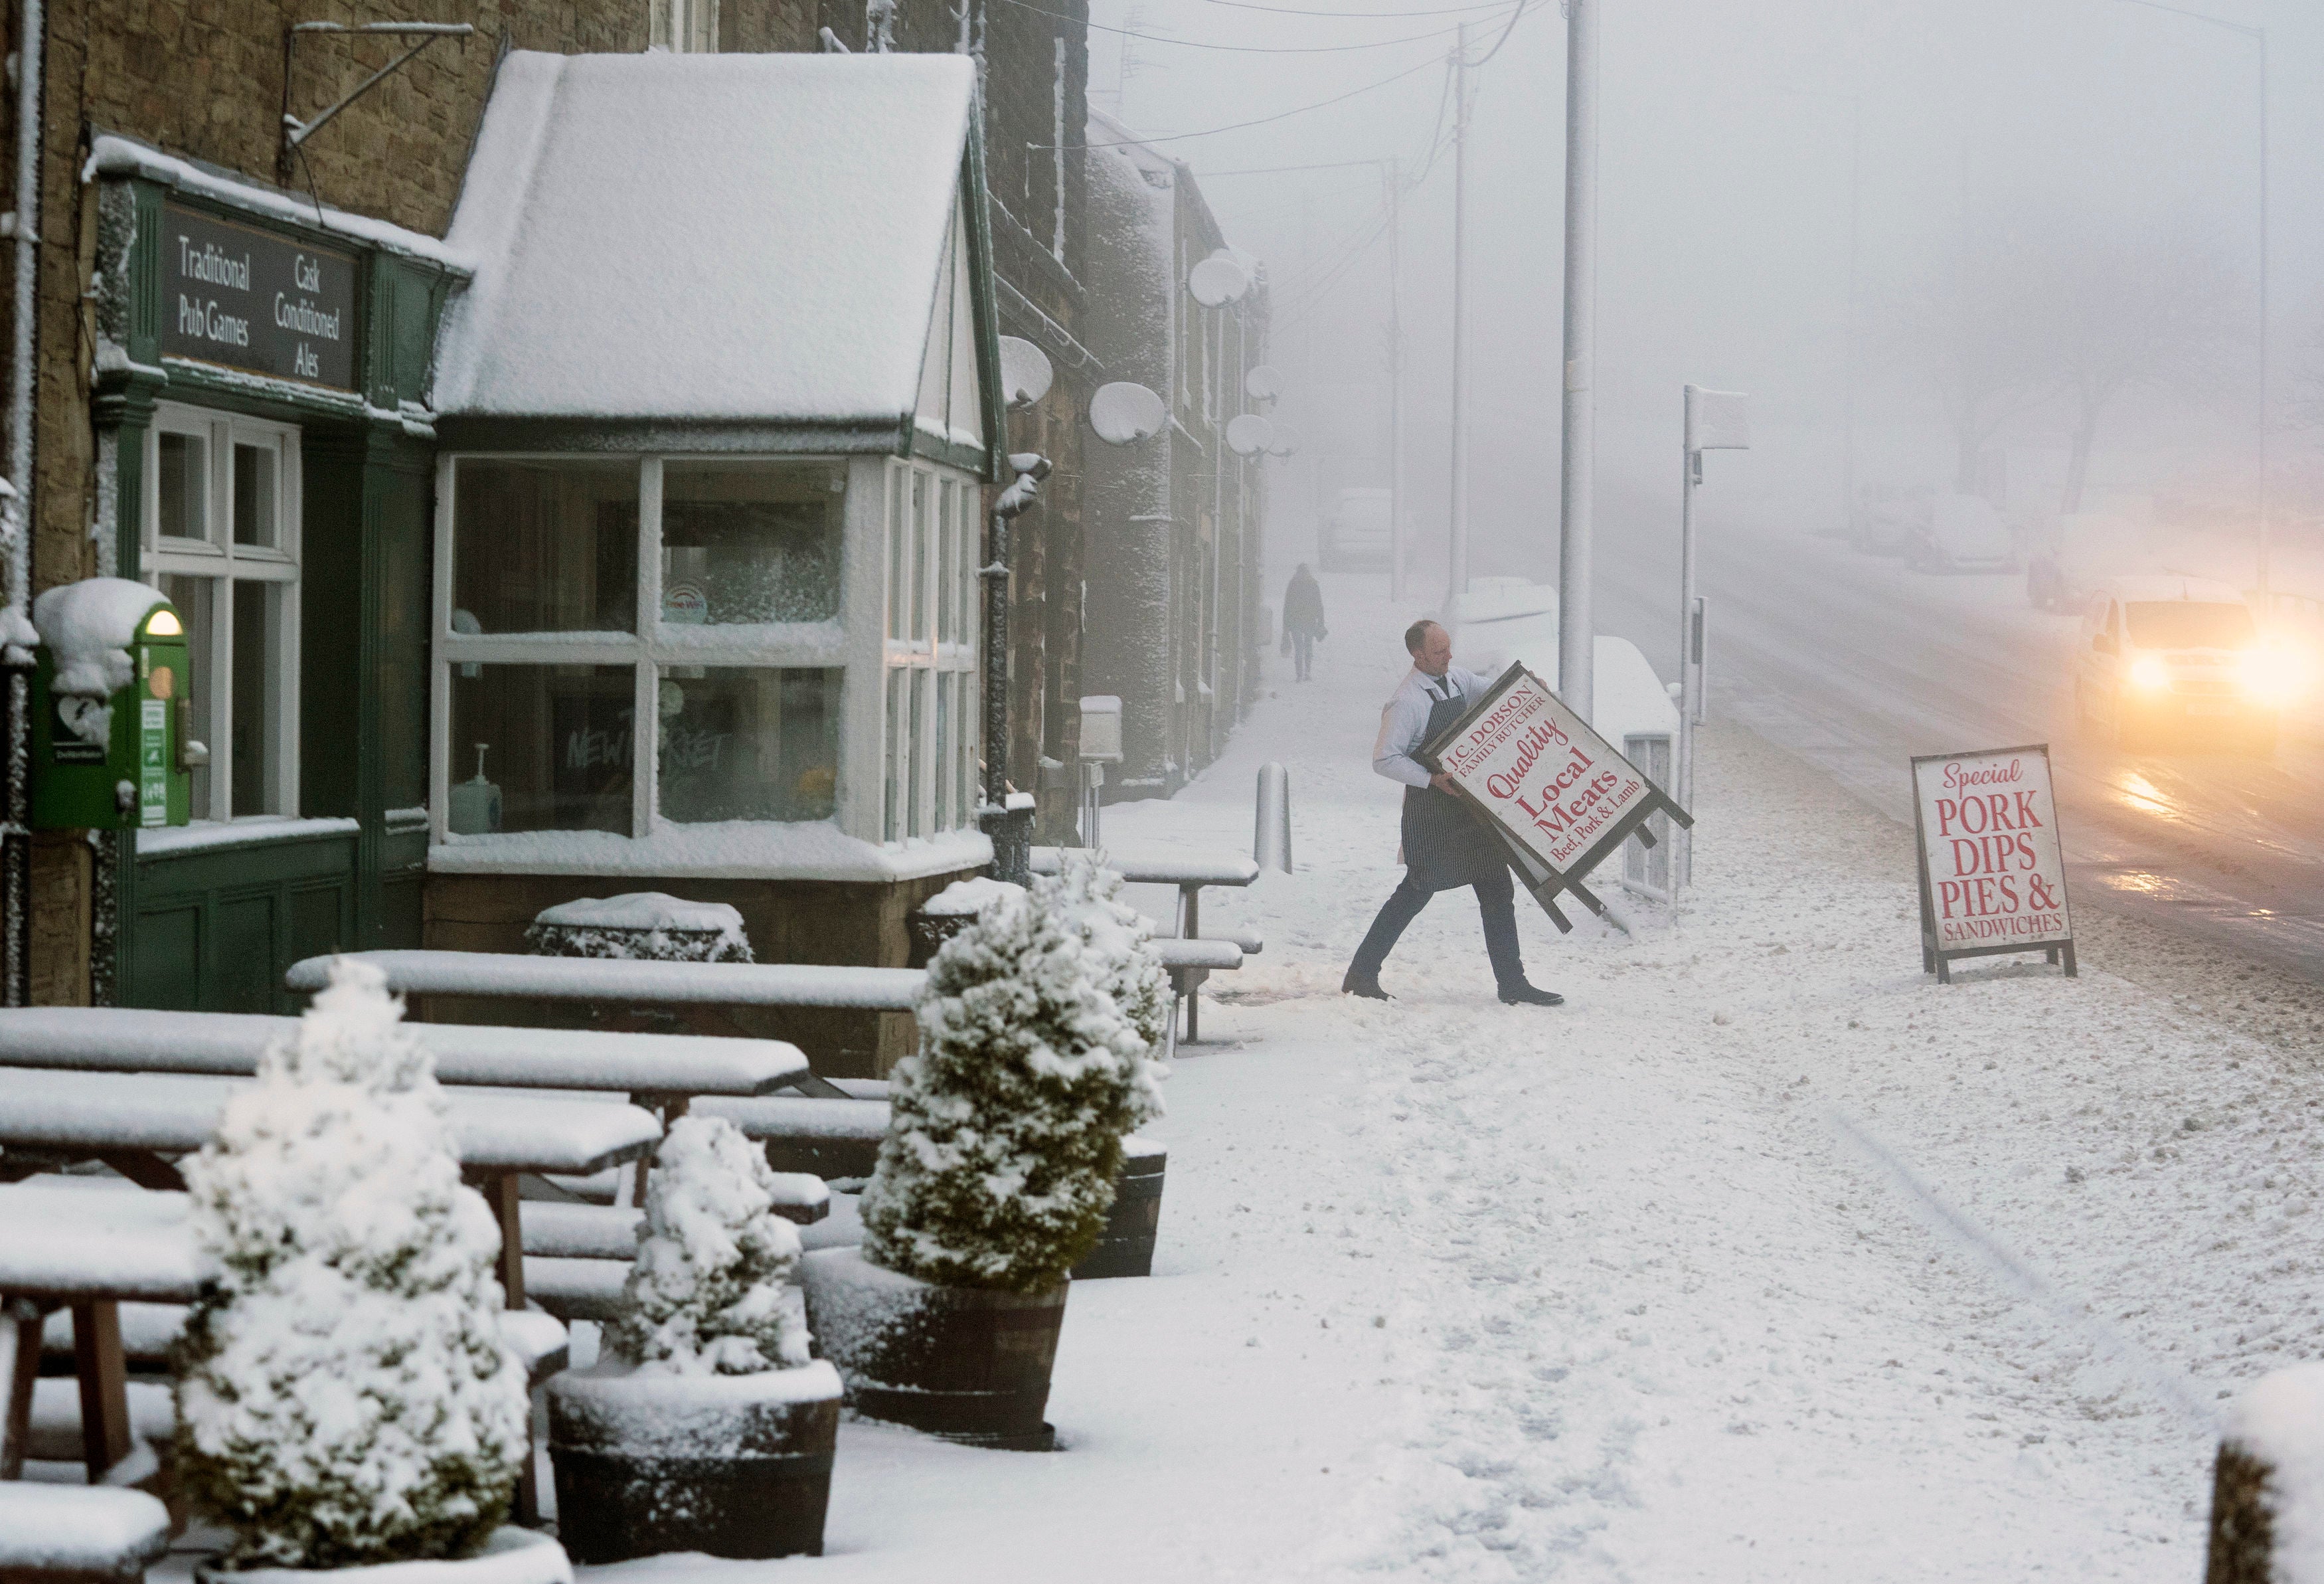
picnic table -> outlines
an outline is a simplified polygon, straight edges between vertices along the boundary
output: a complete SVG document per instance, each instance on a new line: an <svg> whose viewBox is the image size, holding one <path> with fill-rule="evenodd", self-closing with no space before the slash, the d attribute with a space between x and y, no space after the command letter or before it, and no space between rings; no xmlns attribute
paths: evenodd
<svg viewBox="0 0 2324 1584"><path fill-rule="evenodd" d="M39 1163L42 1156L98 1160L141 1187L166 1190L184 1187L171 1157L194 1153L212 1138L220 1109L246 1082L214 1077L22 1070L10 1073L0 1114L0 1173L21 1151ZM484 1191L502 1228L501 1275L512 1310L524 1306L521 1225L517 1181L524 1173L584 1176L647 1155L659 1139L662 1126L650 1112L624 1103L463 1093L447 1089L447 1117L464 1172Z"/></svg>
<svg viewBox="0 0 2324 1584"><path fill-rule="evenodd" d="M0 1414L0 1482L22 1477L44 1315L63 1306L72 1313L84 1463L93 1484L130 1454L133 1439L118 1311L122 1302L184 1304L198 1297L203 1274L189 1218L189 1197L180 1190L138 1191L96 1178L0 1185L0 1384L6 1405ZM503 1335L534 1377L562 1364L563 1329L540 1313L512 1311L503 1315ZM522 1500L530 1511L533 1498L528 1472Z"/></svg>
<svg viewBox="0 0 2324 1584"><path fill-rule="evenodd" d="M1202 941L1200 923L1201 893L1207 885L1246 887L1255 883L1262 871L1253 859L1231 852L1207 856L1108 849L1104 860L1130 884L1171 885L1179 892L1175 924L1179 945L1191 946ZM1177 965L1166 953L1165 965L1171 968L1175 996L1185 1005L1185 1042L1198 1041L1198 1001L1194 992L1213 968L1240 968L1240 952L1258 953L1262 944L1256 936L1241 933L1228 942L1240 949L1233 961L1186 960ZM1032 848L1030 864L1035 874L1061 874L1065 849L1053 847ZM1170 943L1158 938L1154 943L1158 950Z"/></svg>

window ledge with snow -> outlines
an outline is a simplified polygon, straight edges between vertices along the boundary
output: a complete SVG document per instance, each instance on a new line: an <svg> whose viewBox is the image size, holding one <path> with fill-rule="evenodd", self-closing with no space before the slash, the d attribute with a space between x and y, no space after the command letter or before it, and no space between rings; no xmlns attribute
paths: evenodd
<svg viewBox="0 0 2324 1584"><path fill-rule="evenodd" d="M360 830L359 821L351 818L298 818L266 816L227 820L200 820L180 827L138 831L136 855L142 858L320 838L355 836Z"/></svg>
<svg viewBox="0 0 2324 1584"><path fill-rule="evenodd" d="M630 875L696 879L815 880L881 883L902 881L982 867L992 862L991 841L981 831L959 830L929 838L880 845L847 836L828 820L791 822L735 821L698 824L662 823L650 836L634 838L604 831L540 831L451 837L429 850L431 873L482 875Z"/></svg>

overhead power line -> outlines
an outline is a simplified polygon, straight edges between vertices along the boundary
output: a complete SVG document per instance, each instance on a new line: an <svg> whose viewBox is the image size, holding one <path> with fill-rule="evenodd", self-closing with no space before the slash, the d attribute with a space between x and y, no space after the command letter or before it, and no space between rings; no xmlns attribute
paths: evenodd
<svg viewBox="0 0 2324 1584"><path fill-rule="evenodd" d="M1052 152L1057 147L1093 149L1134 146L1189 140L1273 123L1329 107L1376 90L1439 64L1434 57L1402 70L1333 97L1273 115L1194 132L1149 135L1098 143L1062 145L1027 145L1038 152Z"/></svg>
<svg viewBox="0 0 2324 1584"><path fill-rule="evenodd" d="M1372 12L1351 12L1296 8L1258 4L1251 0L1207 0L1211 4L1233 8L1276 14L1345 20L1463 14L1470 12L1499 8L1507 0L1478 0L1473 4L1433 9Z"/></svg>
<svg viewBox="0 0 2324 1584"><path fill-rule="evenodd" d="M1396 38L1365 42L1314 46L1251 46L1176 39L1165 34L1141 32L1088 22L1035 5L1029 0L1002 0L1007 4L1037 14L1130 38L1142 42L1226 52L1281 53L1321 53L1343 52L1384 48L1443 37L1458 30L1446 27Z"/></svg>

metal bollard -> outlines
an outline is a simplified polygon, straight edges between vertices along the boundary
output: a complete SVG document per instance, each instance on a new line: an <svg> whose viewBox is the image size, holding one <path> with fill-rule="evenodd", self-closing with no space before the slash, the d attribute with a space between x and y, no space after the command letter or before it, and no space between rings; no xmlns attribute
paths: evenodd
<svg viewBox="0 0 2324 1584"><path fill-rule="evenodd" d="M1278 869L1288 874L1293 868L1287 772L1282 764L1271 762L1262 765L1258 772L1253 858L1261 869Z"/></svg>
<svg viewBox="0 0 2324 1584"><path fill-rule="evenodd" d="M2235 1403L2223 1424L2216 1467L2205 1584L2276 1584L2295 1576L2283 1563L2286 1531L2310 1532L2324 1511L2324 1490L2313 1474L2324 1432L2324 1365L2308 1364L2279 1371L2258 1381Z"/></svg>

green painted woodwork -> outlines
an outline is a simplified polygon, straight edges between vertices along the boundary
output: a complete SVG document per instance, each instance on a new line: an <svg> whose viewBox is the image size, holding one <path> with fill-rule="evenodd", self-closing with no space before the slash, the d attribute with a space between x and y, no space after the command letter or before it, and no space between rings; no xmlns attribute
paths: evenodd
<svg viewBox="0 0 2324 1584"><path fill-rule="evenodd" d="M102 459L116 482L115 539L119 576L140 576L144 441L159 400L300 425L301 440L300 767L301 816L355 819L358 828L136 858L133 838L120 840L115 873L122 924L113 946L117 997L124 1005L211 1010L295 1011L281 978L291 961L327 950L420 945L426 829L407 820L391 831L387 813L426 801L428 632L435 443L425 427L435 329L456 278L444 267L401 255L360 248L355 394L237 376L161 357L161 202L170 200L346 251L350 239L138 179L108 183L99 202L134 224L126 281L101 282L99 321L125 348L125 365L100 368L91 401Z"/></svg>
<svg viewBox="0 0 2324 1584"><path fill-rule="evenodd" d="M136 885L123 899L124 936L119 997L124 1005L184 1010L290 1013L302 1001L281 987L287 966L303 957L344 949L355 936L355 835L351 832L245 846L216 848L136 862Z"/></svg>

